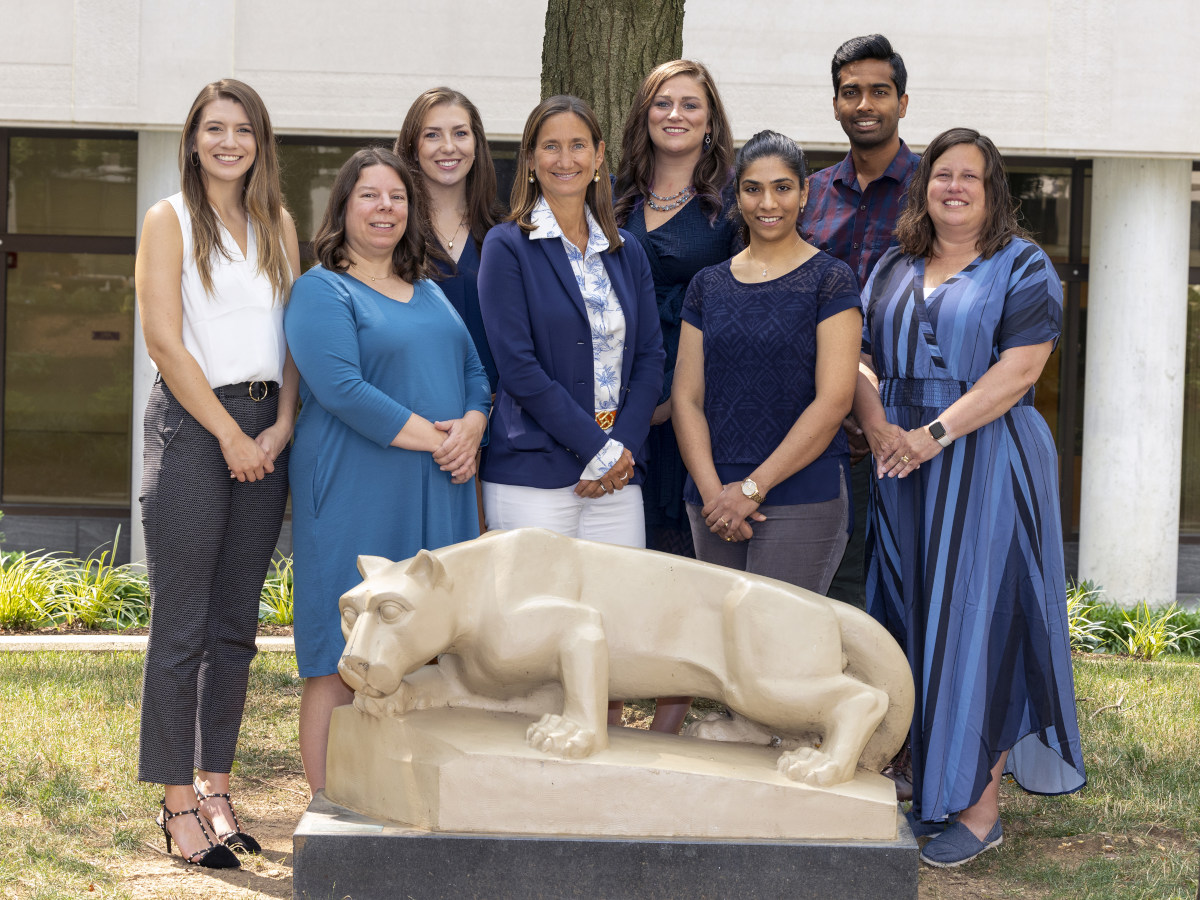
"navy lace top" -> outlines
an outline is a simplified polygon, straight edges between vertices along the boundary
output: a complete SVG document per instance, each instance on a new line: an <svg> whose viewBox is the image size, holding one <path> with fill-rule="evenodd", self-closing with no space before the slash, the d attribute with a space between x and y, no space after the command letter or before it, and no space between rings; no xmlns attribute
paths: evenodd
<svg viewBox="0 0 1200 900"><path fill-rule="evenodd" d="M723 484L743 480L777 448L805 408L814 400L818 324L830 316L860 306L856 278L848 265L821 251L797 268L768 282L748 284L735 279L727 262L698 272L686 295L682 318L703 332L705 416L709 427L714 464ZM839 496L841 471L849 469L848 443L840 427L832 442L814 462L770 490L769 503L779 505L829 501ZM699 493L689 475L683 498L690 503L702 503Z"/></svg>

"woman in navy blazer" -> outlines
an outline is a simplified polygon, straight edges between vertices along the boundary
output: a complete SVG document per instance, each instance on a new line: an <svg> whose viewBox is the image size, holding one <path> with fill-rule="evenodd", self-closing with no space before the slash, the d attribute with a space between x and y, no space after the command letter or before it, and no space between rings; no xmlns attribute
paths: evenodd
<svg viewBox="0 0 1200 900"><path fill-rule="evenodd" d="M642 547L645 537L640 488L644 473L643 445L662 385L664 357L651 271L642 247L616 226L598 121L590 108L576 97L557 96L542 102L530 115L523 134L509 220L491 230L484 241L479 276L480 308L500 379L481 469L486 519L492 528L541 526L572 536Z"/></svg>

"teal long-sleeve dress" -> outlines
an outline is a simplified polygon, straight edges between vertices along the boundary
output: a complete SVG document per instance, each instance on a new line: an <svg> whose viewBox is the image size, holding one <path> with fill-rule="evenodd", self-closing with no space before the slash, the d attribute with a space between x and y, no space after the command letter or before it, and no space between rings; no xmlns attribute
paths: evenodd
<svg viewBox="0 0 1200 900"><path fill-rule="evenodd" d="M414 412L431 421L458 419L470 410L490 411L490 385L465 325L434 281L418 281L410 301L403 303L384 296L353 277L317 266L295 282L284 318L289 350L299 369L301 406L290 463L295 593L295 639L300 676L309 677L334 674L344 646L338 608L339 596L362 581L355 564L359 555L374 555L396 560L479 536L474 479L458 486L433 461L431 453L396 448L389 445Z"/></svg>

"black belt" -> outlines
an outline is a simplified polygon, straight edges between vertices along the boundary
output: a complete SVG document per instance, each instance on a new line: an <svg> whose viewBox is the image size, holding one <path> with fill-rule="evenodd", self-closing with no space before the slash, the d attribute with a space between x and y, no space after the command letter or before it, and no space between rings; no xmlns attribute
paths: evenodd
<svg viewBox="0 0 1200 900"><path fill-rule="evenodd" d="M214 389L214 393L223 399L239 399L247 396L257 403L279 393L279 382L257 380L222 386Z"/></svg>
<svg viewBox="0 0 1200 900"><path fill-rule="evenodd" d="M222 399L239 399L248 397L256 402L264 400L278 393L280 386L278 382L257 380L221 386L213 389L214 393ZM155 383L165 383L160 372L156 374Z"/></svg>

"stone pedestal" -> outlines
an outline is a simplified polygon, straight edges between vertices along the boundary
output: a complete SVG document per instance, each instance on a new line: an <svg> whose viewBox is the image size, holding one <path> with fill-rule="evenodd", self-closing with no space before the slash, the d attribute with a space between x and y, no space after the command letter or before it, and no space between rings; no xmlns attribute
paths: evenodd
<svg viewBox="0 0 1200 900"><path fill-rule="evenodd" d="M917 896L917 845L902 817L898 817L898 837L885 841L703 840L684 838L623 838L437 833L390 823L341 808L318 793L294 834L293 893L295 900L507 900L562 900L566 898L602 898L606 900L730 900L914 900ZM581 816L607 805L611 798L597 791ZM677 798L682 808L705 803L705 796Z"/></svg>
<svg viewBox="0 0 1200 900"><path fill-rule="evenodd" d="M863 770L849 783L822 790L793 782L777 773L779 749L609 728L610 747L582 760L561 760L532 749L524 742L529 716L468 709L433 709L382 720L345 706L334 712L329 752L328 794L316 797L294 833L293 888L297 900L383 900L585 898L653 900L657 898L876 900L915 900L917 893L917 846L896 805L892 782Z"/></svg>
<svg viewBox="0 0 1200 900"><path fill-rule="evenodd" d="M411 712L401 718L376 718L348 706L335 710L330 737L326 793L332 802L372 817L435 832L573 836L763 839L896 840L897 832L894 784L879 774L859 770L854 780L822 790L791 780L777 772L780 749L737 743L715 742L617 727L609 728L609 748L584 759L560 759L531 748L524 738L531 719L518 714L442 708Z"/></svg>

